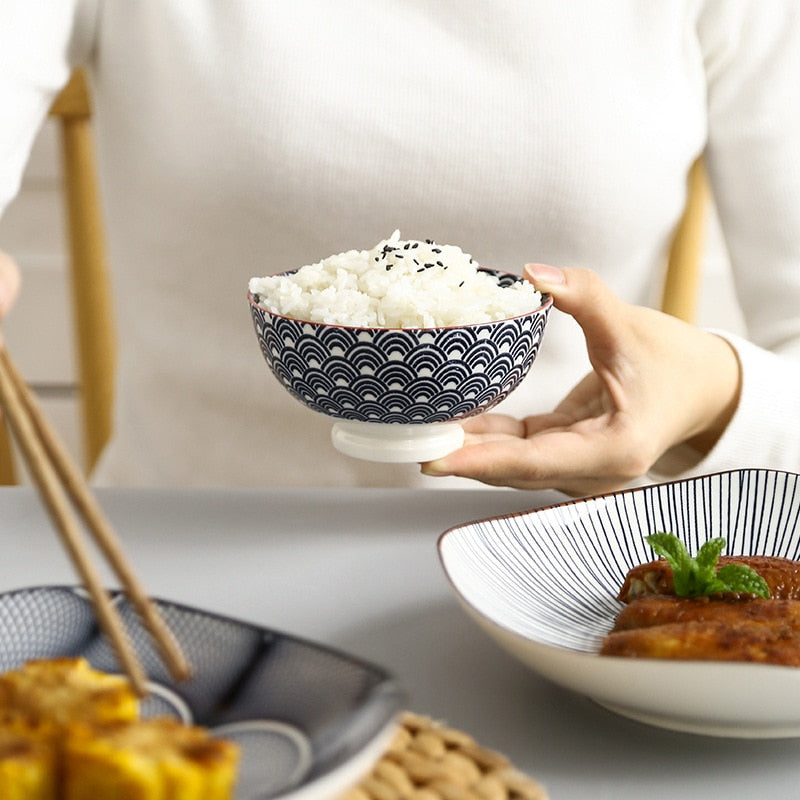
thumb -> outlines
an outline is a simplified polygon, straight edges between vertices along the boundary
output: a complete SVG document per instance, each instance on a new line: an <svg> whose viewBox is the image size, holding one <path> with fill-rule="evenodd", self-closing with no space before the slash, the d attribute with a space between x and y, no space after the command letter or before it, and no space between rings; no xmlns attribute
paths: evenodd
<svg viewBox="0 0 800 800"><path fill-rule="evenodd" d="M548 293L553 297L554 306L560 310L571 315L581 327L588 338L597 338L602 333L607 334L624 315L627 304L618 298L594 270L583 268L560 268L542 264L526 264L523 271L524 276L540 291Z"/></svg>

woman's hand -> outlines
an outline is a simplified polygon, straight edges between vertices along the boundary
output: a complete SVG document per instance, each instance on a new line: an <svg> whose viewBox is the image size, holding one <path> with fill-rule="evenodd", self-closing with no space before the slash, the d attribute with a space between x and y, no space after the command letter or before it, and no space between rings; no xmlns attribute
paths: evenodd
<svg viewBox="0 0 800 800"><path fill-rule="evenodd" d="M566 397L552 413L517 419L498 414L486 414L465 423L466 441L461 449L443 458L421 465L425 474L470 477L488 484L528 489L558 489L575 496L615 490L647 472L666 451L683 442L692 446L700 457L709 451L727 426L737 406L740 387L740 367L734 351L724 339L656 311L622 302L591 269L560 269L544 265L526 265L525 275L539 290L553 294L554 307L573 316L584 332L592 370Z"/></svg>
<svg viewBox="0 0 800 800"><path fill-rule="evenodd" d="M20 273L16 263L9 256L0 250L0 318L5 315L13 305L19 292L20 284Z"/></svg>

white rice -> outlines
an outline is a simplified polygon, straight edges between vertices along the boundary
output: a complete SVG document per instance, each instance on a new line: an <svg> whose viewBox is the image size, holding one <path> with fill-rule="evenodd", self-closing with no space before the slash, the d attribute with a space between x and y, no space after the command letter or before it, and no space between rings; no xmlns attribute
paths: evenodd
<svg viewBox="0 0 800 800"><path fill-rule="evenodd" d="M432 241L401 240L398 230L370 250L353 250L329 257L317 263L305 266L289 274L250 279L248 288L258 304L271 312L296 319L336 325L395 328L444 327L505 319L529 312L541 306L541 296L528 281L521 280L507 287L500 286L494 277L479 270L471 257L456 246L438 245Z"/></svg>

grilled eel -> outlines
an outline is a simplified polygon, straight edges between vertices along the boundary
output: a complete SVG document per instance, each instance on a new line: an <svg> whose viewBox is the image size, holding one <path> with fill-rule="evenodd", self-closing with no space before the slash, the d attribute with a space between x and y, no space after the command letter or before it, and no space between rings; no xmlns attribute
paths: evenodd
<svg viewBox="0 0 800 800"><path fill-rule="evenodd" d="M620 610L613 629L614 632L654 627L677 623L692 623L720 622L730 626L743 622L758 624L771 624L778 620L791 631L800 632L800 600L743 598L728 594L690 598L667 595L645 595L629 603Z"/></svg>
<svg viewBox="0 0 800 800"><path fill-rule="evenodd" d="M765 579L770 591L770 597L774 599L800 599L800 563L786 558L765 556L720 556L717 566L721 567L727 564L742 564L750 567ZM633 567L628 573L617 598L626 604L645 594L674 595L674 590L671 567L665 559L659 559Z"/></svg>
<svg viewBox="0 0 800 800"><path fill-rule="evenodd" d="M671 568L666 560L662 559L637 566L629 571L618 596L626 605L621 609L613 629L602 641L601 655L647 658L752 662L800 666L800 563L788 559L763 556L721 556L717 566L733 563L749 566L763 577L771 592L767 599L732 592L708 597L675 597Z"/></svg>
<svg viewBox="0 0 800 800"><path fill-rule="evenodd" d="M756 621L744 618L735 622L710 620L670 623L644 628L623 630L610 633L604 638L601 648L601 655L635 658L651 658L679 660L757 662L800 667L800 637L798 631L777 618Z"/></svg>

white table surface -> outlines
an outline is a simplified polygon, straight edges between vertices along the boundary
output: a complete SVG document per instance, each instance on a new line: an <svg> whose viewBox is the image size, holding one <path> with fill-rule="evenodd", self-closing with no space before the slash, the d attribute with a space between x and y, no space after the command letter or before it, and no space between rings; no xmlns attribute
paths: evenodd
<svg viewBox="0 0 800 800"><path fill-rule="evenodd" d="M432 716L471 734L480 744L506 754L516 766L545 784L553 800L701 797L708 800L800 798L800 740L760 740L716 739L664 731L623 719L540 678L497 647L462 611L441 570L435 542L444 530L459 523L547 504L561 499L557 494L504 491L302 490L105 490L97 492L141 578L152 595L190 604L333 645L389 668L408 690L408 709ZM77 582L33 490L4 488L0 490L0 590L36 585ZM742 692L759 691L757 686L742 686Z"/></svg>

